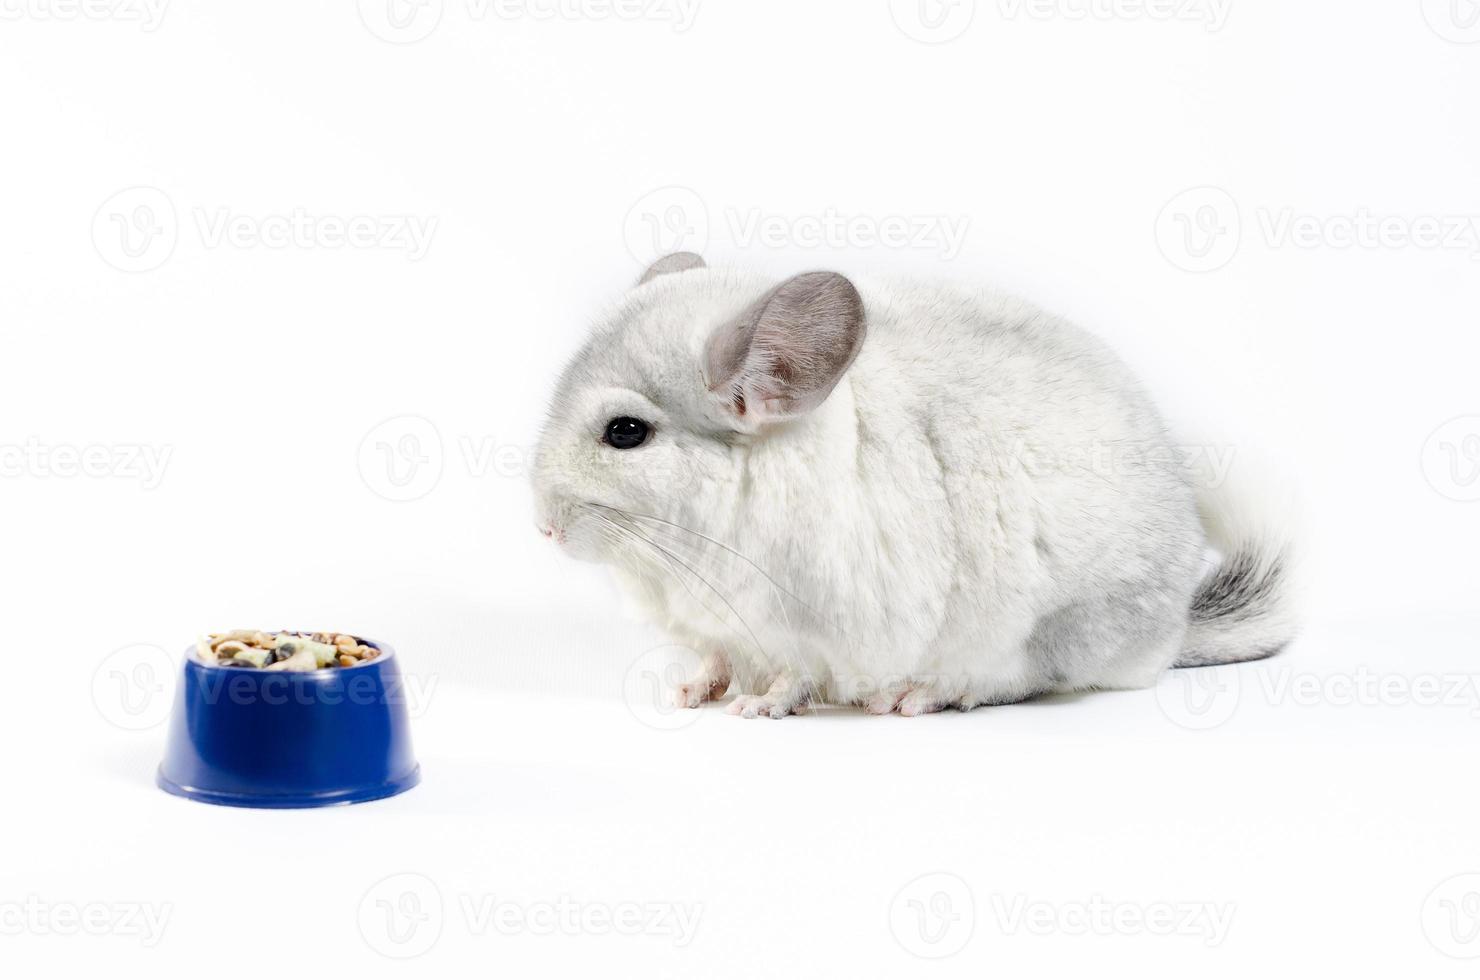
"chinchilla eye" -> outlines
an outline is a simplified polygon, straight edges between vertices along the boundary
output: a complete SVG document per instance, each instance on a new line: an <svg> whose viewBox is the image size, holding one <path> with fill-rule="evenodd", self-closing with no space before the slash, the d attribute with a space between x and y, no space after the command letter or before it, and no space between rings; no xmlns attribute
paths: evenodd
<svg viewBox="0 0 1480 980"><path fill-rule="evenodd" d="M603 440L616 449L632 449L641 445L649 438L650 428L646 422L632 417L619 417L608 421Z"/></svg>

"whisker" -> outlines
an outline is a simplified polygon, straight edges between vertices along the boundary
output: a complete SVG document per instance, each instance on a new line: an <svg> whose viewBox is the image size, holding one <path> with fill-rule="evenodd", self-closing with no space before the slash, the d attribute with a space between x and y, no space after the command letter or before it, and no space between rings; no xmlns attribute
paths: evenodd
<svg viewBox="0 0 1480 980"><path fill-rule="evenodd" d="M764 655L765 648L748 623L728 598L719 589L694 567L680 557L634 528L624 526L616 522L612 523L637 539L646 543L660 555L688 570L695 578L712 592L721 600L748 634L758 650Z"/></svg>
<svg viewBox="0 0 1480 980"><path fill-rule="evenodd" d="M785 604L778 593L785 591L767 574L752 562L748 561L763 577L771 587L768 593L777 603L787 627L786 634L791 641L791 649L783 652L785 662L797 677L802 678L809 676L809 672L805 668L798 641L800 634L795 628ZM633 516L617 508L607 507L603 505L591 505L600 506L617 516L617 523L678 561L683 562L682 558L639 531L633 526L623 523L626 520L632 520ZM704 579L698 569L684 561L685 567L701 578L710 589L716 592L746 628L763 654L767 651L760 644L753 631L732 603L711 583ZM667 530L671 527L680 530L689 530L679 525L657 519L658 526L645 526L642 530L654 532ZM710 556L701 549L695 549L692 559L697 562L702 562ZM740 558L745 558L738 551L721 545L726 551ZM693 532L695 536L705 540L713 540ZM689 545L689 542L680 538L683 544Z"/></svg>
<svg viewBox="0 0 1480 980"><path fill-rule="evenodd" d="M626 535L649 546L657 557L667 565L669 570L695 601L723 626L733 628L729 622L695 594L675 567L675 563L683 567L723 602L751 638L757 649L764 655L765 649L748 623L724 594L695 568L635 529L621 524L598 513L597 517L609 528Z"/></svg>

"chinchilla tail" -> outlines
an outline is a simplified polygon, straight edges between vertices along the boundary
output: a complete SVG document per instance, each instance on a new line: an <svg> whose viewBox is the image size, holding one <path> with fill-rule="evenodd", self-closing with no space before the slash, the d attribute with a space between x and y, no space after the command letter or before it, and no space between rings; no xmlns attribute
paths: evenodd
<svg viewBox="0 0 1480 980"><path fill-rule="evenodd" d="M1293 538L1276 514L1292 514L1295 508L1267 506L1261 515L1254 511L1262 496L1225 487L1199 493L1199 511L1210 543L1222 558L1203 580L1192 597L1186 643L1174 667L1210 666L1262 659L1279 653L1296 635Z"/></svg>

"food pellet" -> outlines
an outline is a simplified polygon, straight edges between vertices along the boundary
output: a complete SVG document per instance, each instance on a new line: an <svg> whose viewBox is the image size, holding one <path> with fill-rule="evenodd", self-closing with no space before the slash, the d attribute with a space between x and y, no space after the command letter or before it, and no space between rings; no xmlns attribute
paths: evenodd
<svg viewBox="0 0 1480 980"><path fill-rule="evenodd" d="M196 651L201 661L220 667L295 672L354 667L379 655L379 649L352 635L334 632L311 633L280 631L235 630L201 637L197 642Z"/></svg>

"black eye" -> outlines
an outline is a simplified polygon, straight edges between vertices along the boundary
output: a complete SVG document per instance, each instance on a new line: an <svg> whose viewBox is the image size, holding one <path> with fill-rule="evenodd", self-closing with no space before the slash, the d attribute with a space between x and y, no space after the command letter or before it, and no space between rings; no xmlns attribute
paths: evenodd
<svg viewBox="0 0 1480 980"><path fill-rule="evenodd" d="M648 424L641 420L630 417L619 417L608 422L604 436L604 441L616 449L631 449L642 445L651 433Z"/></svg>

